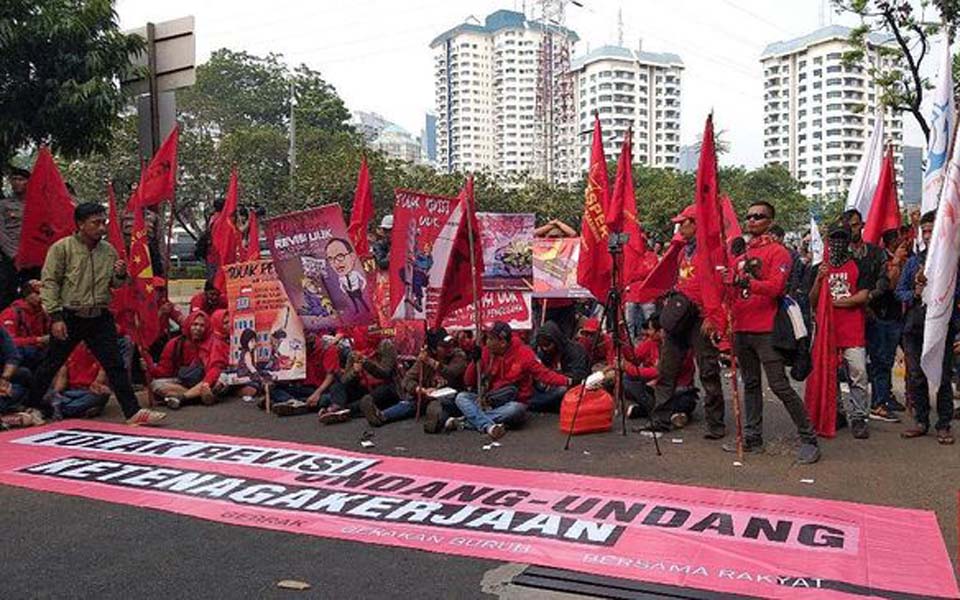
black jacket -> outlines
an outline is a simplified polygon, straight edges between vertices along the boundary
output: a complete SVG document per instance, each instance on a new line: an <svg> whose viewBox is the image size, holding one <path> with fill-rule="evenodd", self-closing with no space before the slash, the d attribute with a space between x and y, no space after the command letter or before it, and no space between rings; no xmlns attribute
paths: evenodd
<svg viewBox="0 0 960 600"><path fill-rule="evenodd" d="M579 343L572 341L565 336L555 322L548 321L538 330L537 337L545 337L552 341L558 350L560 359L559 371L571 379L574 386L580 383L591 373L587 353ZM552 361L538 351L538 356L548 367L553 368Z"/></svg>

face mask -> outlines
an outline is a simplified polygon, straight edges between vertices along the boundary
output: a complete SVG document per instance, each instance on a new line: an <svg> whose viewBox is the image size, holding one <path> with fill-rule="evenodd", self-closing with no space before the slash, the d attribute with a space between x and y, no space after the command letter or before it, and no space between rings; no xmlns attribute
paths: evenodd
<svg viewBox="0 0 960 600"><path fill-rule="evenodd" d="M844 239L830 239L828 244L829 246L829 260L832 266L839 266L847 261L849 252L848 245L848 241Z"/></svg>

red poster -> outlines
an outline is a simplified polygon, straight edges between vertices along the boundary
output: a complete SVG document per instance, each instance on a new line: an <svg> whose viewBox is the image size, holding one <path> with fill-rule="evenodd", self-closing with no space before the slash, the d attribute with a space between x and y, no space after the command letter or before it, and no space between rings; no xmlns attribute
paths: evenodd
<svg viewBox="0 0 960 600"><path fill-rule="evenodd" d="M226 524L508 562L532 564L673 586L684 597L728 597L734 594L760 598L956 598L960 592L934 512L820 499L541 471L527 471L358 453L313 445L170 430L143 431L126 426L86 421L63 421L46 427L0 433L0 483L191 516Z"/></svg>
<svg viewBox="0 0 960 600"><path fill-rule="evenodd" d="M309 210L280 216L266 221L266 235L271 254L279 277L306 330L311 331L369 324L374 320L373 292L365 268L350 242L340 205L331 204Z"/></svg>
<svg viewBox="0 0 960 600"><path fill-rule="evenodd" d="M515 330L532 330L532 293L526 292L504 290L498 291L486 290L481 294L483 328L489 328L494 322L501 321L508 323ZM444 322L444 327L449 330L466 330L475 328L475 312L472 305L458 310L451 314Z"/></svg>
<svg viewBox="0 0 960 600"><path fill-rule="evenodd" d="M408 190L397 190L394 212L394 225L391 242L389 278L391 304L390 317L394 320L410 319L424 320L433 315L430 308L436 303L436 291L442 283L447 256L437 256L434 248L435 242L441 230L446 224L458 200L454 198L432 195Z"/></svg>

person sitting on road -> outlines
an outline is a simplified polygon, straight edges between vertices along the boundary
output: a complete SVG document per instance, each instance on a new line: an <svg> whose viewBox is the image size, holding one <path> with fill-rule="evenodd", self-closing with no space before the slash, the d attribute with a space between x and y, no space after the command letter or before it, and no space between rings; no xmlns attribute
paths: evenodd
<svg viewBox="0 0 960 600"><path fill-rule="evenodd" d="M0 322L5 330L10 334L21 355L21 366L32 369L40 363L49 345L51 320L43 309L40 297L40 292L42 285L39 280L30 280L22 285L20 291L22 296L0 313Z"/></svg>
<svg viewBox="0 0 960 600"><path fill-rule="evenodd" d="M529 405L529 409L540 412L558 412L563 398L569 387L580 384L591 372L587 352L580 344L567 338L556 323L548 321L537 332L536 341L538 350L537 355L544 365L565 375L571 382L566 386L549 386L539 382L534 385L534 393Z"/></svg>
<svg viewBox="0 0 960 600"><path fill-rule="evenodd" d="M191 313L198 311L204 312L205 314L210 315L217 309L228 309L227 302L215 285L213 280L211 279L205 282L203 291L199 292L192 296L189 305L189 309Z"/></svg>
<svg viewBox="0 0 960 600"><path fill-rule="evenodd" d="M505 436L507 426L514 428L522 425L526 417L527 406L534 394L534 382L547 386L569 388L573 383L570 377L549 369L538 360L533 350L514 335L510 325L504 322L495 322L487 333L485 346L480 353L480 371L483 377L482 396L473 391L465 391L457 394L455 403L465 417L448 419L444 427L445 431L463 426L486 434L495 440ZM476 362L471 362L466 371L465 382L467 388L476 390L478 377Z"/></svg>
<svg viewBox="0 0 960 600"><path fill-rule="evenodd" d="M400 384L401 401L383 410L376 405L371 395L361 401L360 407L369 423L375 427L389 423L414 417L417 412L418 405L426 407L424 431L428 433L438 433L448 416L459 413L453 401L455 394L451 393L448 398L436 398L435 394L442 389L457 392L464 390L463 377L467 367L466 354L457 347L455 339L442 328L427 331L425 345L411 368L407 370Z"/></svg>
<svg viewBox="0 0 960 600"><path fill-rule="evenodd" d="M75 349L57 375L53 383L53 396L52 401L55 408L63 418L90 418L100 415L112 392L108 386L105 372L85 344L81 343Z"/></svg>
<svg viewBox="0 0 960 600"><path fill-rule="evenodd" d="M230 350L230 333L231 321L229 311L225 309L219 309L210 314L212 350L213 354L223 361L225 370L227 364ZM224 377L220 377L218 381L212 386L212 390L216 396L238 396L249 402L262 393L263 389L261 381L257 378L242 384L228 386L224 381Z"/></svg>
<svg viewBox="0 0 960 600"><path fill-rule="evenodd" d="M339 345L340 337L328 334L311 335L307 337L306 377L302 381L290 382L279 382L271 388L273 403L271 411L278 416L292 416L316 411L321 400L335 382L340 371Z"/></svg>
<svg viewBox="0 0 960 600"><path fill-rule="evenodd" d="M4 328L0 328L0 364L2 364L2 373L0 373L0 413L4 427L21 427L44 424L43 416L38 410L31 408L24 410L21 404L25 399L30 382L28 372L20 368L20 354L11 337Z"/></svg>
<svg viewBox="0 0 960 600"><path fill-rule="evenodd" d="M596 336L601 326L598 318L590 318L585 320L581 326L577 336L577 340L587 354L589 365L594 368L598 366L612 366L615 362L615 348L611 334L603 332Z"/></svg>
<svg viewBox="0 0 960 600"><path fill-rule="evenodd" d="M363 415L360 406L360 401L369 396L381 410L395 404L401 400L398 388L398 369L397 352L392 339L382 339L374 353L367 353L355 350L351 352L339 380L332 385L328 393L320 401L319 421L324 424L341 423Z"/></svg>
<svg viewBox="0 0 960 600"><path fill-rule="evenodd" d="M659 315L653 314L643 325L642 336L632 353L625 353L623 365L624 377L623 383L627 406L627 418L634 419L648 416L654 405L654 394L652 386L656 383L663 333L659 323ZM678 429L684 427L689 421L697 403L698 391L694 384L694 353L691 348L686 355L678 372L675 389L671 401L671 425Z"/></svg>
<svg viewBox="0 0 960 600"><path fill-rule="evenodd" d="M206 406L217 403L217 394L225 392L225 387L219 384L220 375L226 364L226 356L219 341L211 335L210 318L203 311L196 311L185 317L183 332L167 343L157 364L151 367L146 365L153 380L150 385L151 391L164 399L165 405L175 410L186 404L198 401Z"/></svg>

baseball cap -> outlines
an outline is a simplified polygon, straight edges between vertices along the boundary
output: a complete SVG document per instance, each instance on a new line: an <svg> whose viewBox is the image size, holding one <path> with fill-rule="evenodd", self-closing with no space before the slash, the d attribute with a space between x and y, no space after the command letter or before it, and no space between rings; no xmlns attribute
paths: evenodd
<svg viewBox="0 0 960 600"><path fill-rule="evenodd" d="M392 229L394 224L394 218L392 214L388 214L383 217L379 226L383 229Z"/></svg>
<svg viewBox="0 0 960 600"><path fill-rule="evenodd" d="M689 219L696 220L696 212L695 205L691 204L685 208L675 217L670 220L674 223L682 223Z"/></svg>

